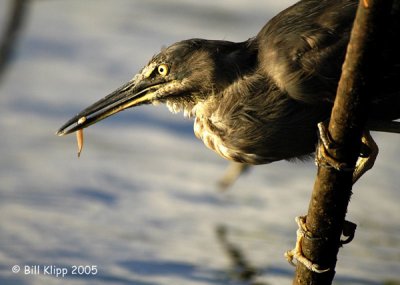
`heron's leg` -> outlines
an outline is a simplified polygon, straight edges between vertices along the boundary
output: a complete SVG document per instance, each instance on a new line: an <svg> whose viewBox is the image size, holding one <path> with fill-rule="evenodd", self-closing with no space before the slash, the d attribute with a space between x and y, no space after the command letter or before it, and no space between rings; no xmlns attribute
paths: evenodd
<svg viewBox="0 0 400 285"><path fill-rule="evenodd" d="M299 227L296 233L297 237L295 248L286 252L285 255L289 263L295 266L293 259L295 259L299 262L303 264L308 270L318 273L322 273L326 272L330 270L329 268L325 269L320 269L318 265L313 263L309 260L303 255L301 243L302 243L303 238L314 239L309 232L306 227L305 220L305 216L299 216L295 219Z"/></svg>
<svg viewBox="0 0 400 285"><path fill-rule="evenodd" d="M371 120L373 121L368 121L367 124L368 129L373 130L371 131L376 131L390 133L395 133L399 134L400 132L400 122L396 121L389 121Z"/></svg>
<svg viewBox="0 0 400 285"><path fill-rule="evenodd" d="M333 141L330 136L325 122L320 122L318 126L320 137L320 142L317 148L316 155L316 164L327 167L332 167L339 171L353 171L353 184L367 171L373 167L375 161L378 154L379 150L377 145L371 136L369 131L367 130L364 131L361 139L362 143L361 151L355 167L354 169L350 167L344 163L340 163L330 156L328 150L336 148L337 146Z"/></svg>
<svg viewBox="0 0 400 285"><path fill-rule="evenodd" d="M220 189L222 191L226 190L237 180L240 175L244 173L248 170L250 166L247 164L243 163L231 162L228 167L223 177L218 181L218 185Z"/></svg>

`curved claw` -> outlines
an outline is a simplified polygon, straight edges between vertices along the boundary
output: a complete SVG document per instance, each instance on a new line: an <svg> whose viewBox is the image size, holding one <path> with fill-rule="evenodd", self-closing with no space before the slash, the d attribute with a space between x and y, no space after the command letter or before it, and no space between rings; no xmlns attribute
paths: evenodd
<svg viewBox="0 0 400 285"><path fill-rule="evenodd" d="M350 243L354 238L355 234L355 230L356 230L357 226L356 224L349 221L345 221L343 227L343 231L342 235L346 237L346 239L340 241L342 245Z"/></svg>

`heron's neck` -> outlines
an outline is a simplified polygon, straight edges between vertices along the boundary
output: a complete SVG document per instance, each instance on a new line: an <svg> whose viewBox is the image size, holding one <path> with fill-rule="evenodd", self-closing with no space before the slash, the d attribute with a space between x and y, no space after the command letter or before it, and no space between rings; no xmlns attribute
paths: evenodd
<svg viewBox="0 0 400 285"><path fill-rule="evenodd" d="M216 98L221 97L224 92L234 86L242 85L242 78L250 75L254 73L257 67L257 50L254 44L254 39L250 39L246 41L237 43L222 41L207 41L214 47L210 53L210 57L214 63L213 70L213 82L209 82L205 78L200 91L193 94L186 94L185 96L176 98L169 98L165 103L169 110L173 113L177 113L182 111L185 117L193 117L202 112L201 110L207 102Z"/></svg>

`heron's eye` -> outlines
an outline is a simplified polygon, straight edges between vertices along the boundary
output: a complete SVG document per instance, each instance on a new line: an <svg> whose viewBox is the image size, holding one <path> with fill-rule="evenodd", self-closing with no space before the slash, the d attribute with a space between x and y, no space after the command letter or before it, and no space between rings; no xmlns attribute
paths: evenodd
<svg viewBox="0 0 400 285"><path fill-rule="evenodd" d="M169 70L168 66L166 64L162 64L158 66L158 73L162 76L166 76L168 74Z"/></svg>

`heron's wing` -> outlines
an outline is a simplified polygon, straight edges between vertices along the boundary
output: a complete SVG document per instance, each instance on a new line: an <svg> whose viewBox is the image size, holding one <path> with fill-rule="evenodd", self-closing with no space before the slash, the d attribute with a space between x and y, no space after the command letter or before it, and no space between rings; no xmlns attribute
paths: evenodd
<svg viewBox="0 0 400 285"><path fill-rule="evenodd" d="M294 99L311 103L316 103L327 100L331 101L334 97L344 58L349 37L357 6L357 0L303 0L283 11L268 22L256 37L259 47L259 56L261 71L274 80L278 87L286 92Z"/></svg>

